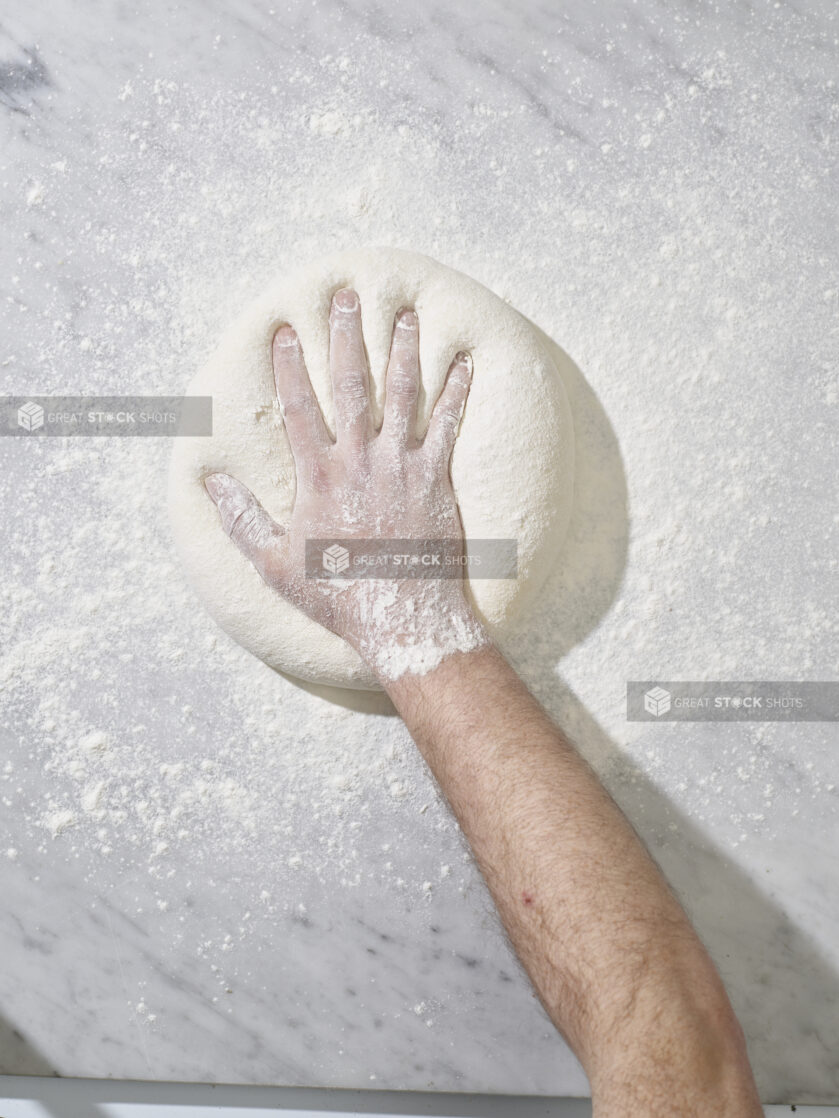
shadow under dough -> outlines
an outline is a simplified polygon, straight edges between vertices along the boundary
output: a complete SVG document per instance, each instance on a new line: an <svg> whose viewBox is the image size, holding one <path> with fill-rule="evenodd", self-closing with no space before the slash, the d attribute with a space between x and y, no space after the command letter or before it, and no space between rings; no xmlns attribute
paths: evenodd
<svg viewBox="0 0 839 1118"><path fill-rule="evenodd" d="M557 368L568 395L574 430L574 498L566 537L552 569L538 593L521 614L504 649L518 663L523 656L528 664L542 664L554 672L556 664L594 629L610 607L620 587L627 560L629 515L626 478L617 437L595 392L573 360L536 326L531 324Z"/></svg>

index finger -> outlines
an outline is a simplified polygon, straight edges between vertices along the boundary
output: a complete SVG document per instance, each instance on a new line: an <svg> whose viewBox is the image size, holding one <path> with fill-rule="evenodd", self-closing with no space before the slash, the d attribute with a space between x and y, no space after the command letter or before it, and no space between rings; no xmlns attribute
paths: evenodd
<svg viewBox="0 0 839 1118"><path fill-rule="evenodd" d="M289 324L279 326L273 338L272 352L275 387L293 456L298 464L305 462L307 458L331 445L331 440L311 384L297 333Z"/></svg>

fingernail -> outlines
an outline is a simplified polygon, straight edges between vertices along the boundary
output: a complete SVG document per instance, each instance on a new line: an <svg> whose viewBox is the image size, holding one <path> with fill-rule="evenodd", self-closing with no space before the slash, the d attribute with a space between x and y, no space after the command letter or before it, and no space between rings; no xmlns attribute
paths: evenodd
<svg viewBox="0 0 839 1118"><path fill-rule="evenodd" d="M333 297L333 303L336 308L343 311L353 311L358 307L359 303L358 295L351 289L345 288L337 291Z"/></svg>
<svg viewBox="0 0 839 1118"><path fill-rule="evenodd" d="M401 308L396 315L396 324L401 327L408 329L412 329L417 326L418 319L415 311L410 308Z"/></svg>
<svg viewBox="0 0 839 1118"><path fill-rule="evenodd" d="M274 341L276 345L285 347L296 345L298 340L296 332L290 324L284 324L279 327L274 336Z"/></svg>
<svg viewBox="0 0 839 1118"><path fill-rule="evenodd" d="M203 479L205 488L212 499L217 503L221 496L223 489L223 475L219 474L209 474Z"/></svg>
<svg viewBox="0 0 839 1118"><path fill-rule="evenodd" d="M461 351L456 354L455 363L464 367L470 372L472 372L473 364L471 355L465 351Z"/></svg>

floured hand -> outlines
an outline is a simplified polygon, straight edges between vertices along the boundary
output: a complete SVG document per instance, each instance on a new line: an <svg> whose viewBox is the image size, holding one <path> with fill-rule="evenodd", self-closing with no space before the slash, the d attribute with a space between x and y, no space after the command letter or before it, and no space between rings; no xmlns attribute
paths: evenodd
<svg viewBox="0 0 839 1118"><path fill-rule="evenodd" d="M330 317L330 362L335 410L336 440L331 439L310 382L299 340L291 325L280 326L273 340L273 355L276 389L296 467L297 489L289 525L278 526L246 487L227 474L215 473L204 479L207 490L217 505L224 530L269 584L314 620L350 642L385 683L409 672L424 674L453 652L473 650L489 641L465 597L462 578L319 578L306 571L306 541L327 539L446 540L462 546L462 530L449 472L450 459L471 382L471 358L462 352L455 358L422 440L415 435L420 379L417 314L409 309L397 314L386 377L386 402L381 430L374 429L359 298L347 288L334 295Z"/></svg>

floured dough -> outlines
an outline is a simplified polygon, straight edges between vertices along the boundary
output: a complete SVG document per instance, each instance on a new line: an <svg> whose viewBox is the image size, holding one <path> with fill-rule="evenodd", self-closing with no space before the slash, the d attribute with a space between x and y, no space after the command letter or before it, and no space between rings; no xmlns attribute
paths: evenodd
<svg viewBox="0 0 839 1118"><path fill-rule="evenodd" d="M524 606L539 589L559 550L570 516L573 487L573 433L568 401L559 373L528 321L481 284L424 256L388 248L370 248L328 256L280 279L226 332L215 355L191 383L188 394L213 397L213 436L176 438L170 477L170 511L175 541L200 598L221 626L237 641L274 668L311 682L378 690L374 676L348 644L309 619L268 587L223 531L201 479L210 472L225 471L245 483L279 524L287 521L294 501L295 471L275 394L270 344L277 325L290 321L299 335L312 383L330 430L334 429L328 361L328 314L332 293L341 286L359 291L377 423L381 421L385 371L395 313L403 306L413 306L419 315L422 383L418 424L422 433L455 352L466 349L473 355L474 377L452 460L452 478L466 538L516 538L518 550L518 578L470 581L469 592L478 613L502 648Z"/></svg>

